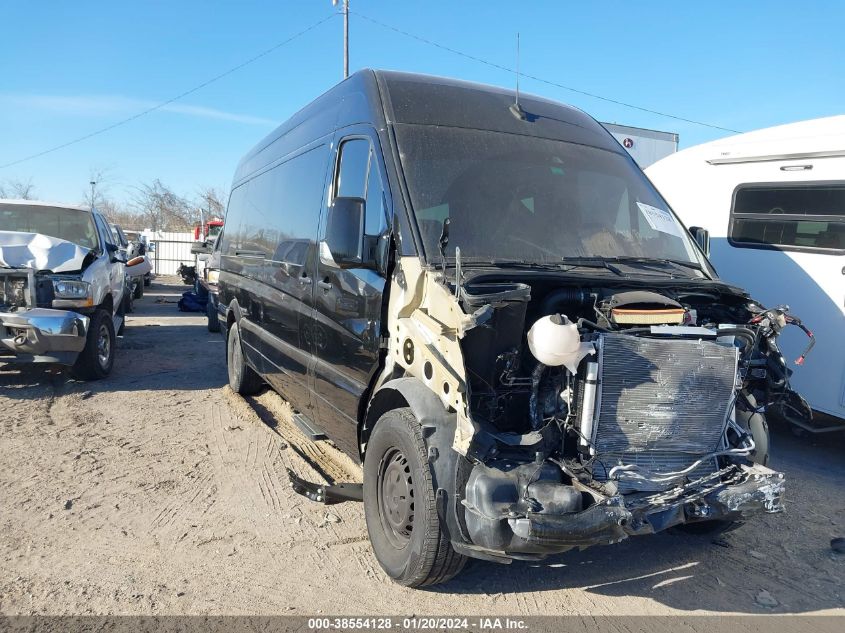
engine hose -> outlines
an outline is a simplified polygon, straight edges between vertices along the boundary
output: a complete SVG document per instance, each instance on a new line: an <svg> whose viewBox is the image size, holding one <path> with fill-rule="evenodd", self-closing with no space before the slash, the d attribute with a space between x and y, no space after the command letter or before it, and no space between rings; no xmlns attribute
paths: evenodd
<svg viewBox="0 0 845 633"><path fill-rule="evenodd" d="M597 331L605 333L614 333L614 331L607 328L601 326L595 323L584 318L579 318L577 322L577 326L579 329L585 327Z"/></svg>
<svg viewBox="0 0 845 633"><path fill-rule="evenodd" d="M748 351L753 350L756 339L756 335L751 329L738 327L736 328L730 328L718 329L717 332L719 336L730 335L736 336L738 338L743 339L746 344L745 346Z"/></svg>
<svg viewBox="0 0 845 633"><path fill-rule="evenodd" d="M543 421L539 409L539 388L542 376L547 366L542 363L538 363L532 373L531 382L531 393L529 403L529 408L532 430L539 430L542 426Z"/></svg>
<svg viewBox="0 0 845 633"><path fill-rule="evenodd" d="M608 474L608 479L613 480L618 472L626 476L636 479L648 481L654 483L667 483L680 478L691 472L703 462L716 457L732 455L746 456L754 452L756 448L753 438L749 437L747 438L749 446L742 448L736 448L721 450L704 455L683 470L673 472L661 473L653 473L634 464L621 464L611 468ZM643 471L647 474L642 474L636 471Z"/></svg>
<svg viewBox="0 0 845 633"><path fill-rule="evenodd" d="M582 306L587 304L589 296L585 291L577 288L564 288L566 287L553 290L546 295L540 306L540 313L543 315L557 313L559 312L559 306L563 305Z"/></svg>

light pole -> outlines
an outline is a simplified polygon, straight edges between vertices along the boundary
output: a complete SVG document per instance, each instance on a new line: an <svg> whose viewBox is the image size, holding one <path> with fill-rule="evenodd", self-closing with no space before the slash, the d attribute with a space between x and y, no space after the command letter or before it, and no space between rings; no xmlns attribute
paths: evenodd
<svg viewBox="0 0 845 633"><path fill-rule="evenodd" d="M343 4L342 10L344 18L344 59L343 63L344 71L344 79L349 76L349 61L348 57L349 47L349 4L348 0L342 0ZM337 6L339 0L332 0L333 6Z"/></svg>

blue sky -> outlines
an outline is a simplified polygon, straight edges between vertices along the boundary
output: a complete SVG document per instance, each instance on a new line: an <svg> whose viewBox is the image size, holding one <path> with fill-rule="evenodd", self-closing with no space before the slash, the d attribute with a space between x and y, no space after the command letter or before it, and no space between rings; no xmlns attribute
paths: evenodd
<svg viewBox="0 0 845 633"><path fill-rule="evenodd" d="M521 32L522 72L625 102L742 131L799 120L843 113L845 106L841 25L845 23L845 2L727 2L516 2L351 0L351 68L380 67L445 75L498 85L513 86L513 75L405 37L360 18L356 11L396 27L503 66L515 66L515 32ZM0 0L4 26L0 49L0 164L11 162L97 130L180 94L282 41L334 12L331 0L145 1L126 2L82 0L76 2ZM252 64L164 108L98 136L41 157L0 170L0 181L31 179L41 199L80 201L93 169L108 172L108 194L122 202L131 199L135 187L156 177L188 197L205 185L227 189L239 157L281 121L342 78L342 18L336 17ZM682 148L724 136L725 132L622 107L523 78L521 89L581 107L599 120L678 132Z"/></svg>

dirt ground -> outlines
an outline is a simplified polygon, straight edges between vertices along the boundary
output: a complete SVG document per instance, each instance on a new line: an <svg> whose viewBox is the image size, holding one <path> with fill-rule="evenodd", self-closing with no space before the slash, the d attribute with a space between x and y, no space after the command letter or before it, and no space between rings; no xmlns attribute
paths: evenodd
<svg viewBox="0 0 845 633"><path fill-rule="evenodd" d="M610 546L570 552L540 563L497 564L475 561L451 583L422 591L402 588L387 581L370 551L361 504L348 503L326 508L296 495L289 487L285 466L317 481L315 466L338 480L359 479L360 469L326 442L310 443L289 423L287 404L271 391L245 401L228 391L222 337L207 332L204 315L179 313L175 303L184 287L174 281L153 284L130 317L110 379L78 384L57 368L0 366L0 614L402 614L581 615L699 613L845 613L845 557L830 550L830 538L845 535L845 438L795 439L787 430L774 428L773 466L787 473L788 513L757 518L722 536L694 536L671 531Z"/></svg>

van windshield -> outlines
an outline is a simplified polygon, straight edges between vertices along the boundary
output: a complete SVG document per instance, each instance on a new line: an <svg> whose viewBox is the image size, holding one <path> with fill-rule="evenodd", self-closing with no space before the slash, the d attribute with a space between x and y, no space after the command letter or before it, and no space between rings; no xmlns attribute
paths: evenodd
<svg viewBox="0 0 845 633"><path fill-rule="evenodd" d="M492 131L422 125L396 125L396 135L409 192L428 258L436 259L445 218L449 218L448 256L454 256L456 246L460 248L462 259L484 261L509 260L536 263L556 263L571 258L624 258L669 259L698 265L702 263L684 228L642 173L627 156L579 144Z"/></svg>
<svg viewBox="0 0 845 633"><path fill-rule="evenodd" d="M26 205L2 204L0 208L0 231L6 231L34 233L64 240L92 250L98 249L98 242L97 233L92 214L86 211L57 207Z"/></svg>

